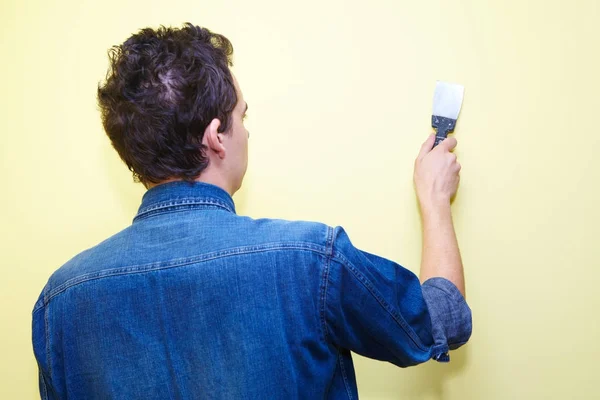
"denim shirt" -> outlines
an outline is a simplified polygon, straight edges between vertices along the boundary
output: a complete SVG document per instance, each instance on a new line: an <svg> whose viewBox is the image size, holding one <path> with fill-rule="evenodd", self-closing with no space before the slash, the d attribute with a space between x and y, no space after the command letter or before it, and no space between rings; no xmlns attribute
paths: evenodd
<svg viewBox="0 0 600 400"><path fill-rule="evenodd" d="M236 215L233 199L216 185L177 181L156 186L145 192L138 213L129 227L72 258L52 275L33 308L32 335L34 353L38 364L40 393L43 399L354 399L358 396L351 352L406 368L432 359L448 361L448 351L466 343L471 333L471 311L457 288L445 278L432 278L421 285L416 275L396 263L354 247L344 229L313 222L250 218Z"/></svg>

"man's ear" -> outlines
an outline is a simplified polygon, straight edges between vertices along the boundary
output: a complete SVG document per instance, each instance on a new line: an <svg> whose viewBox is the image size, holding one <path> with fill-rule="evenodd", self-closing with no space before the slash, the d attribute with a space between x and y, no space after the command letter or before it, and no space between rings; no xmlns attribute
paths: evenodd
<svg viewBox="0 0 600 400"><path fill-rule="evenodd" d="M219 127L221 123L219 119L215 118L210 123L205 130L203 138L203 144L207 145L218 157L222 159L225 157L226 151L225 147L222 141L222 133L217 132Z"/></svg>

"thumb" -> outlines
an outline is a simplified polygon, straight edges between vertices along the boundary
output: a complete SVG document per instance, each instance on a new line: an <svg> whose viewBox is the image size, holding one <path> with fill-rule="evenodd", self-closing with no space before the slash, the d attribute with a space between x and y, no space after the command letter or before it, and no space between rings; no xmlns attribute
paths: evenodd
<svg viewBox="0 0 600 400"><path fill-rule="evenodd" d="M422 144L418 157L420 159L422 158L432 150L435 139L435 134L430 134L425 142Z"/></svg>
<svg viewBox="0 0 600 400"><path fill-rule="evenodd" d="M450 137L445 139L438 145L442 147L447 151L451 151L456 147L457 143L457 142L456 138L452 137Z"/></svg>

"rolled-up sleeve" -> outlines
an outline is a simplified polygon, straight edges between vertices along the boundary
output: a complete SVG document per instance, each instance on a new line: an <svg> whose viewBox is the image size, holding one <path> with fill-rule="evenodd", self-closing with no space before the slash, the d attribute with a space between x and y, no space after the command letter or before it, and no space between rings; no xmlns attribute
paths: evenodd
<svg viewBox="0 0 600 400"><path fill-rule="evenodd" d="M321 289L322 309L321 316L326 339L339 347L351 350L366 357L390 362L401 367L419 364L432 358L441 362L449 361L448 351L462 344L470 337L470 311L460 293L451 283L441 278L429 280L422 285L415 274L395 262L354 247L343 228L337 227L329 232L328 257L324 259Z"/></svg>
<svg viewBox="0 0 600 400"><path fill-rule="evenodd" d="M431 320L433 337L436 345L441 345L446 344L450 350L455 350L467 342L471 336L472 328L472 319L471 310L464 298L458 289L453 283L446 279L441 277L435 277L429 279L422 284L422 288L423 296L427 304ZM447 354L437 357L437 361L443 362L449 359Z"/></svg>

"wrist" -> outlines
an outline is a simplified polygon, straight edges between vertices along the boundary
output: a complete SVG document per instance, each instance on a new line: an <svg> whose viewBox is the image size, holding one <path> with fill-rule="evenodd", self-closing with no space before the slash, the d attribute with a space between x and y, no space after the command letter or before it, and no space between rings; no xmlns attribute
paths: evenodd
<svg viewBox="0 0 600 400"><path fill-rule="evenodd" d="M451 209L450 200L438 200L436 201L423 202L421 201L419 202L423 221L446 219L451 218Z"/></svg>
<svg viewBox="0 0 600 400"><path fill-rule="evenodd" d="M422 213L427 213L436 212L440 210L443 211L450 210L451 201L449 197L441 196L429 196L425 198L425 196L417 196Z"/></svg>

